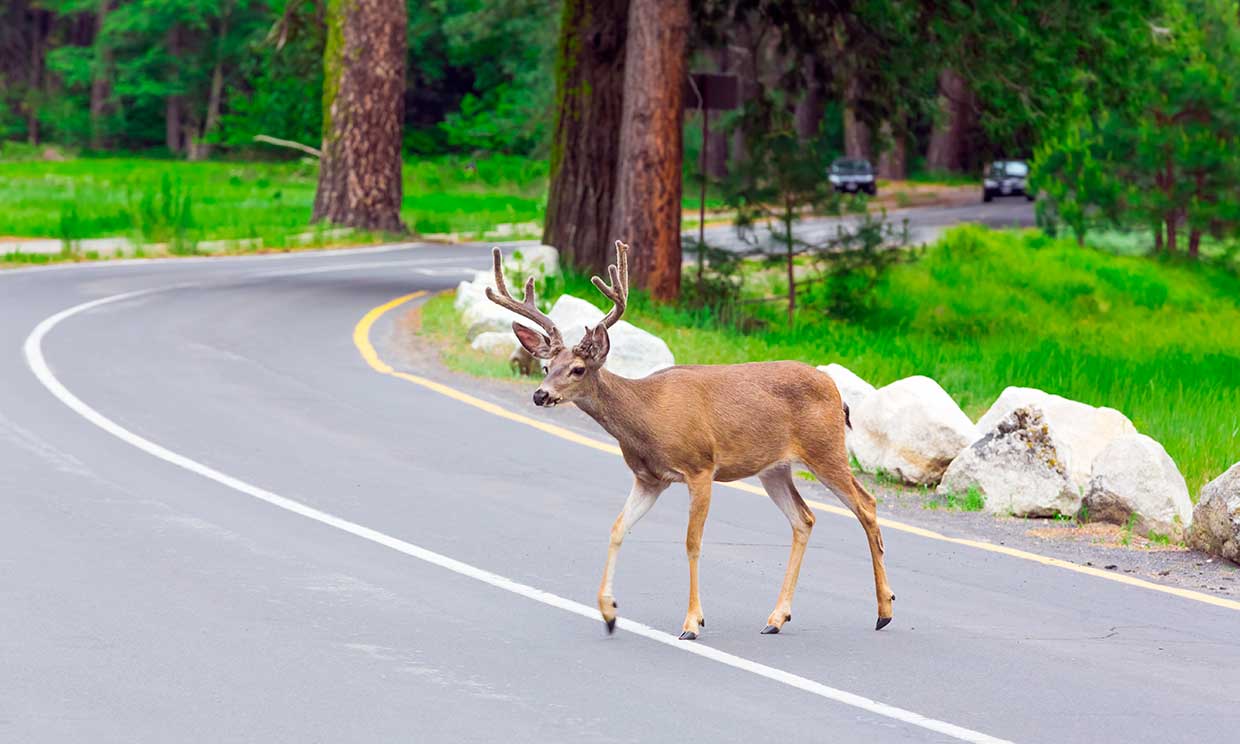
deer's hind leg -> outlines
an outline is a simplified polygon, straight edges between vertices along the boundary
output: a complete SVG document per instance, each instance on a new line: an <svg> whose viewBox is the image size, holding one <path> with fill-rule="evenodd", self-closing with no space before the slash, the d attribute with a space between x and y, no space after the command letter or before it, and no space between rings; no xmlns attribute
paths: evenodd
<svg viewBox="0 0 1240 744"><path fill-rule="evenodd" d="M816 451L805 452L804 462L820 482L830 490L858 519L866 534L871 554L878 609L876 631L884 627L892 620L892 603L895 598L888 584L884 564L884 549L882 535L877 521L876 500L853 475L847 461L847 455L841 439L837 452L824 453Z"/></svg>
<svg viewBox="0 0 1240 744"><path fill-rule="evenodd" d="M791 607L805 550L815 521L815 517L795 488L789 463L783 463L759 473L759 478L768 495L786 516L792 528L792 539L789 559L775 608L768 618L766 626L761 632L765 634L777 634L784 624L791 620Z"/></svg>

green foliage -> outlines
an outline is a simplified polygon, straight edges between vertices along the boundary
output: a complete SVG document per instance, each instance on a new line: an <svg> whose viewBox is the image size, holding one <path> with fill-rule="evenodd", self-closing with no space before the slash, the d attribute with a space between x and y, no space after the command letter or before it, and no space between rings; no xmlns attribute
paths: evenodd
<svg viewBox="0 0 1240 744"><path fill-rule="evenodd" d="M1049 226L1061 222L1069 226L1080 241L1094 224L1137 225L1155 231L1155 245L1174 249L1178 230L1189 229L1189 251L1196 254L1204 234L1217 238L1240 237L1240 203L1236 189L1240 181L1240 26L1234 2L1215 0L1168 0L1142 43L1141 64L1130 66L1123 100L1106 107L1078 95L1066 111L1061 124L1039 147L1034 165L1036 183L1045 195L1038 211Z"/></svg>

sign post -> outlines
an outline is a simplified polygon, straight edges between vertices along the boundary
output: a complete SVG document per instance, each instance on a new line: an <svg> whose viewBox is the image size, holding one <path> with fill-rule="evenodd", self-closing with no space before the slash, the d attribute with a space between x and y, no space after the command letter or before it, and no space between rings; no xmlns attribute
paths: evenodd
<svg viewBox="0 0 1240 744"><path fill-rule="evenodd" d="M688 89L684 98L687 103L695 100L702 117L702 144L700 158L701 181L700 188L698 257L698 279L699 285L702 278L705 250L704 232L706 191L707 187L707 161L709 142L709 119L711 110L732 110L739 107L738 78L733 75L706 73L692 73L688 82Z"/></svg>

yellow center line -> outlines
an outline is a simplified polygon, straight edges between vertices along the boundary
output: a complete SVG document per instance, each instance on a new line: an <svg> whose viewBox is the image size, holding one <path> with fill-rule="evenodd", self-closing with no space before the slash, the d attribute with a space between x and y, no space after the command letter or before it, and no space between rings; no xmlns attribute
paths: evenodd
<svg viewBox="0 0 1240 744"><path fill-rule="evenodd" d="M404 380L496 416L534 428L562 439L619 456L622 452L616 445L584 435L563 427L526 416L427 378L396 370L379 356L370 339L370 331L377 320L390 310L426 295L427 291L419 291L393 299L368 311L356 325L353 334L353 342L366 363L377 372ZM951 537L935 531L890 519L880 517L878 521L885 528L912 534L925 538L986 551L1037 563L1232 610L1240 610L1240 602L1187 589L1163 585L1138 578L1010 547L972 539ZM806 498L806 503L817 511L854 519L849 509ZM765 496L765 491L759 487L743 482L718 483L723 487Z"/></svg>

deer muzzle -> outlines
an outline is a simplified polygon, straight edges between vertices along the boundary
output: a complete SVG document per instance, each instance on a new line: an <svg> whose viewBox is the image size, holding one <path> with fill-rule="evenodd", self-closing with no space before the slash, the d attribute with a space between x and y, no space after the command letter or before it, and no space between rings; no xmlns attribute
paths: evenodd
<svg viewBox="0 0 1240 744"><path fill-rule="evenodd" d="M536 405L542 407L553 407L561 401L561 396L549 394L546 390L539 388L533 393L533 400Z"/></svg>

